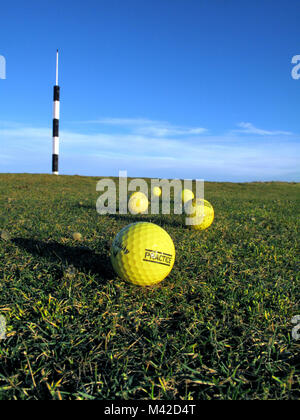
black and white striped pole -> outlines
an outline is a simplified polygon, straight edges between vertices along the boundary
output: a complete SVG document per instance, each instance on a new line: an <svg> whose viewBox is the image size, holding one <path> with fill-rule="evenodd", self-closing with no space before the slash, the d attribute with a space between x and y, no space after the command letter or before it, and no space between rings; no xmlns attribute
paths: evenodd
<svg viewBox="0 0 300 420"><path fill-rule="evenodd" d="M56 84L54 87L54 93L53 116L53 142L52 165L52 172L55 176L59 174L58 170L59 150L59 127L60 105L60 88L58 84L58 51L57 49L56 60Z"/></svg>

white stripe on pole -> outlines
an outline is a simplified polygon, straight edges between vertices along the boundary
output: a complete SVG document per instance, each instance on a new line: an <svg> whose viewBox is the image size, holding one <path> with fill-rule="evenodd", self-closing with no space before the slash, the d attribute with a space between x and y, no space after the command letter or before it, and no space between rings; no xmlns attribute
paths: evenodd
<svg viewBox="0 0 300 420"><path fill-rule="evenodd" d="M59 138L55 137L53 139L53 155L59 155Z"/></svg>
<svg viewBox="0 0 300 420"><path fill-rule="evenodd" d="M59 121L60 113L60 102L58 101L54 101L53 108L53 117L54 119L58 119Z"/></svg>

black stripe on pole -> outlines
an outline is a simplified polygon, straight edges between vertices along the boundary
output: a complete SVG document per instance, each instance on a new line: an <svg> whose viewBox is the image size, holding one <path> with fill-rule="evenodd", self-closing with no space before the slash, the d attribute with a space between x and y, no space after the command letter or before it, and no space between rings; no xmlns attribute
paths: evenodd
<svg viewBox="0 0 300 420"><path fill-rule="evenodd" d="M53 119L53 137L59 137L59 120L57 119Z"/></svg>
<svg viewBox="0 0 300 420"><path fill-rule="evenodd" d="M54 86L54 101L59 101L60 99L60 87L58 86Z"/></svg>
<svg viewBox="0 0 300 420"><path fill-rule="evenodd" d="M52 172L58 172L58 156L57 154L53 154L52 157Z"/></svg>

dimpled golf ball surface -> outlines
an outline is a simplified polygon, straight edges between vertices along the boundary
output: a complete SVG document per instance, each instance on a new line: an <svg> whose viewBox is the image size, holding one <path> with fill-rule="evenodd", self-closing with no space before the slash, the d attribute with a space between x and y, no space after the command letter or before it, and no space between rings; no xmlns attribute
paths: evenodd
<svg viewBox="0 0 300 420"><path fill-rule="evenodd" d="M214 219L214 210L212 205L207 200L201 199L194 199L186 203L186 213L190 216L188 217L194 218L194 224L191 225L191 228L197 230L204 230L208 228L212 223Z"/></svg>
<svg viewBox="0 0 300 420"><path fill-rule="evenodd" d="M167 277L173 267L175 259L175 248L172 240L167 232L156 224L144 222L138 222L129 225L122 229L116 236L113 242L111 250L111 260L113 268L120 278L131 283L142 286L149 286L160 282Z"/></svg>

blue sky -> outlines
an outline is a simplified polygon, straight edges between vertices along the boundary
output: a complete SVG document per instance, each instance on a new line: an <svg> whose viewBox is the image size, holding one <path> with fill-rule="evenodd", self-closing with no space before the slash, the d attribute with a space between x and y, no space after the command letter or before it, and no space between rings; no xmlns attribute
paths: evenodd
<svg viewBox="0 0 300 420"><path fill-rule="evenodd" d="M120 170L127 170L129 177L204 179L210 181L300 181L300 79L292 78L292 58L300 54L299 1L257 0L62 0L35 0L21 1L11 0L0 5L0 55L6 59L6 79L0 79L0 172L50 173L52 149L52 93L55 80L55 50L60 49L61 118L60 123L60 173L116 177Z"/></svg>

